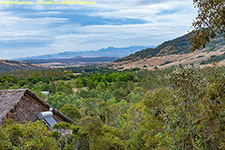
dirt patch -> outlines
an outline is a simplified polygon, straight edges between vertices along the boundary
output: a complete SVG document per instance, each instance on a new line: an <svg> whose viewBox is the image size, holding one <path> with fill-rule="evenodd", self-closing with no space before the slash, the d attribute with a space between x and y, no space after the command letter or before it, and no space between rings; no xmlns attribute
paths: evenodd
<svg viewBox="0 0 225 150"><path fill-rule="evenodd" d="M85 87L81 88L73 88L72 90L75 92L80 92L82 90L87 90L87 88Z"/></svg>

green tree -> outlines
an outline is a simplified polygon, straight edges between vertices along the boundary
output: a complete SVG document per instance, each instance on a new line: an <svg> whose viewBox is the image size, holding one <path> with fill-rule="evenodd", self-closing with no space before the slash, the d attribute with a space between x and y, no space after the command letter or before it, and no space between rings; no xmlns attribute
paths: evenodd
<svg viewBox="0 0 225 150"><path fill-rule="evenodd" d="M76 120L81 118L81 115L79 111L77 108L75 108L77 107L72 104L65 104L60 110L63 114L67 116L71 119L75 121Z"/></svg>
<svg viewBox="0 0 225 150"><path fill-rule="evenodd" d="M194 149L192 148L201 149L224 149L224 144L225 132L224 128L225 116L224 112L225 108L225 93L224 89L225 83L225 79L224 75L219 72L218 69L214 68L209 72L213 73L205 79L203 77L199 72L199 70L189 66L187 66L172 73L171 80L174 88L177 93L174 97L172 105L171 114L168 119L173 121L171 125L172 132L174 136L174 140L173 145L178 149Z"/></svg>
<svg viewBox="0 0 225 150"><path fill-rule="evenodd" d="M121 139L122 137L121 133L123 132L119 129L117 129L113 127L104 126L102 129L101 136L98 137L100 138L97 138L96 144L95 142L93 148L97 150L125 150L125 144L123 140Z"/></svg>
<svg viewBox="0 0 225 150"><path fill-rule="evenodd" d="M198 9L198 15L193 23L193 25L195 28L194 32L193 33L193 37L190 38L191 43L192 41L192 46L191 48L193 51L202 47L204 48L207 42L208 43L213 38L217 35L223 35L225 40L225 1L223 0L193 0L194 2L195 7L199 8Z"/></svg>
<svg viewBox="0 0 225 150"><path fill-rule="evenodd" d="M81 127L82 125L83 130L87 132L88 133L90 138L89 137L89 142L90 150L94 149L95 150L96 145L98 137L99 136L101 135L103 125L102 121L98 118L89 116L85 116L87 117L82 118L80 122Z"/></svg>
<svg viewBox="0 0 225 150"><path fill-rule="evenodd" d="M19 150L23 149L30 150L59 150L58 146L54 138L50 136L50 131L48 131L46 126L43 122L39 121L35 122L28 122L24 124L17 124L7 120L3 124L0 128L0 149L3 150Z"/></svg>
<svg viewBox="0 0 225 150"><path fill-rule="evenodd" d="M73 95L68 96L66 95L64 94L66 93L57 93L53 95L51 95L49 96L47 102L53 107L58 109L63 108L61 107L67 103L72 103L73 100L74 102Z"/></svg>

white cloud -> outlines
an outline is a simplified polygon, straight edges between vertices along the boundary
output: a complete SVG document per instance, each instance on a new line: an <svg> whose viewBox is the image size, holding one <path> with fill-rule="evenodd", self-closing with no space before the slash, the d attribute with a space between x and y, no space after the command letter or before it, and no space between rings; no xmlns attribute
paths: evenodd
<svg viewBox="0 0 225 150"><path fill-rule="evenodd" d="M64 23L68 21L68 19L66 18L47 17L37 18L25 18L17 16L16 15L16 14L8 12L0 12L0 19L1 17L0 26L0 40L13 40L17 39L20 40L24 38L24 39L28 39L29 37L29 40L35 39L35 37L39 38L43 37L43 38L47 35L51 35L53 34L49 32L48 27L49 25L53 25L56 23Z"/></svg>
<svg viewBox="0 0 225 150"><path fill-rule="evenodd" d="M58 11L42 11L44 12L39 12L39 15L55 15L62 14L62 12Z"/></svg>
<svg viewBox="0 0 225 150"><path fill-rule="evenodd" d="M5 11L5 8L0 7L0 44L6 41L12 41L12 45L14 41L24 41L28 40L34 43L48 42L48 44L29 46L23 48L5 47L5 49L0 49L0 58L11 58L24 56L28 56L60 52L65 51L92 50L110 46L121 47L136 45L156 45L166 40L172 39L187 33L196 14L196 10L193 9L192 0L163 0L155 1L151 0L147 1L143 0L110 0L97 0L97 5L61 6L54 6L50 7L44 6L33 6L32 9L39 10L44 10L37 13L40 17L33 18L14 13L13 11ZM51 16L63 15L65 11L70 11L72 14L83 10L84 14L94 17L99 17L107 19L134 19L143 20L147 23L139 24L105 25L88 25L84 26L78 24L79 20L75 23L65 16L64 18ZM32 12L22 12L25 13L33 13ZM90 11L86 11L89 7Z"/></svg>

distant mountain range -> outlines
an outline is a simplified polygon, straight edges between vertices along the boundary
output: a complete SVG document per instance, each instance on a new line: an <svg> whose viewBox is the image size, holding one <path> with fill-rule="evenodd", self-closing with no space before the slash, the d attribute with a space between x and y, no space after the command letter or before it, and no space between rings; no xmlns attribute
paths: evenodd
<svg viewBox="0 0 225 150"><path fill-rule="evenodd" d="M213 39L212 42L208 43L204 49L198 50L194 52L189 51L191 45L189 41L190 34L188 34L177 38L173 40L167 41L163 43L155 48L147 48L144 46L135 46L124 48L118 48L110 47L105 49L101 49L97 51L75 52L67 52L50 55L46 55L38 56L23 58L19 58L16 60L23 60L24 62L20 61L8 60L0 60L0 71L6 71L32 69L37 69L49 67L69 67L90 64L99 64L108 63L108 66L113 68L122 70L125 69L137 68L146 69L153 69L157 68L161 69L176 66L189 64L193 64L204 67L209 65L213 62L217 62L221 65L225 66L225 42L222 36L219 36Z"/></svg>
<svg viewBox="0 0 225 150"><path fill-rule="evenodd" d="M165 68L173 66L183 65L190 64L194 64L202 66L206 66L211 63L214 62L219 62L220 65L225 65L225 42L222 36L218 36L211 41L211 42L207 44L205 48L200 50L196 50L195 52L190 52L191 43L189 42L189 38L192 34L188 34L177 38L173 40L167 41L163 43L155 48L148 48L125 57L119 59L115 61L112 65L114 68L127 69L138 67L139 68L150 69L154 69L155 67L160 68Z"/></svg>
<svg viewBox="0 0 225 150"><path fill-rule="evenodd" d="M46 59L44 60L53 59L63 59L81 57L91 58L96 57L110 57L119 58L127 56L143 49L150 48L154 46L133 46L129 47L121 48L110 47L103 49L102 49L95 51L88 51L70 52L64 52L55 54L43 55L30 57L18 58L14 59L17 60L23 61L36 59L37 60L41 60Z"/></svg>
<svg viewBox="0 0 225 150"><path fill-rule="evenodd" d="M18 58L14 60L0 60L0 71L10 71L19 70L38 69L45 68L66 67L70 67L83 65L90 64L100 64L113 62L119 58L123 57L136 52L140 50L148 48L150 46L133 46L129 47L123 48L118 48L110 47L105 49L101 49L97 51L93 51L71 52L65 52L56 54L46 55L34 56L32 57Z"/></svg>

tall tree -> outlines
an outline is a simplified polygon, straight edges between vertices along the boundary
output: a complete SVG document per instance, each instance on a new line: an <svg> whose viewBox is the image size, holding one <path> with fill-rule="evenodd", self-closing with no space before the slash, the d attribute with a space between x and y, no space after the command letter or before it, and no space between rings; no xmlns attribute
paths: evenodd
<svg viewBox="0 0 225 150"><path fill-rule="evenodd" d="M192 51L193 51L200 48L204 48L206 44L207 43L211 41L216 35L223 35L224 39L225 37L225 1L223 0L193 0L195 7L198 8L198 14L195 21L194 20L193 25L194 29L195 27L194 34L190 39L190 40L192 43Z"/></svg>

